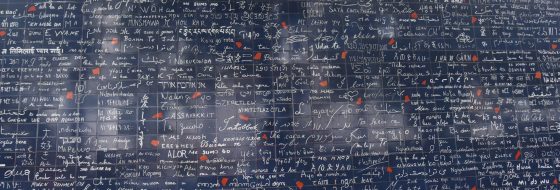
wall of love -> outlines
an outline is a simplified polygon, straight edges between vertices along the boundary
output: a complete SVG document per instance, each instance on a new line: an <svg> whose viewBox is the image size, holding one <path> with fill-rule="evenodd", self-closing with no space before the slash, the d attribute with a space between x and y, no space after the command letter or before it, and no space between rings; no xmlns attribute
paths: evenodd
<svg viewBox="0 0 560 190"><path fill-rule="evenodd" d="M324 189L370 190L377 189L557 189L560 175L560 32L560 1L554 0L251 0L75 0L68 1L2 0L0 4L0 189L291 189L295 190Z"/></svg>

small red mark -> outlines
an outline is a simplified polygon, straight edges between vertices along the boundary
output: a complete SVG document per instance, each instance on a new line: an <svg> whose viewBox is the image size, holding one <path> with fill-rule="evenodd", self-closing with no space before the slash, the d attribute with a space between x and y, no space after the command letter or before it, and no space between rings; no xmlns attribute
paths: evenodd
<svg viewBox="0 0 560 190"><path fill-rule="evenodd" d="M111 43L113 45L117 45L119 42L118 38L112 38Z"/></svg>
<svg viewBox="0 0 560 190"><path fill-rule="evenodd" d="M66 95L66 99L68 100L72 100L74 96L74 95L72 91L67 91Z"/></svg>
<svg viewBox="0 0 560 190"><path fill-rule="evenodd" d="M391 174L392 173L394 172L393 168L390 166L389 165L386 169L387 173Z"/></svg>
<svg viewBox="0 0 560 190"><path fill-rule="evenodd" d="M494 111L496 114L500 113L501 109L500 107L496 107L495 106Z"/></svg>
<svg viewBox="0 0 560 190"><path fill-rule="evenodd" d="M202 93L198 91L197 91L193 93L191 97L192 100L193 98L193 100L198 98L202 96Z"/></svg>
<svg viewBox="0 0 560 190"><path fill-rule="evenodd" d="M207 161L208 160L208 156L204 154L200 156L199 159L201 161Z"/></svg>
<svg viewBox="0 0 560 190"><path fill-rule="evenodd" d="M345 50L341 52L341 57L342 59L346 59L347 57L347 53L349 53Z"/></svg>
<svg viewBox="0 0 560 190"><path fill-rule="evenodd" d="M422 80L421 84L424 86L428 85L427 84L427 80Z"/></svg>
<svg viewBox="0 0 560 190"><path fill-rule="evenodd" d="M558 178L554 178L553 182L551 182L555 185L558 185L559 183Z"/></svg>
<svg viewBox="0 0 560 190"><path fill-rule="evenodd" d="M241 41L237 41L236 43L235 41L235 46L238 48L242 48L243 46L243 45Z"/></svg>
<svg viewBox="0 0 560 190"><path fill-rule="evenodd" d="M518 149L515 155L515 160L519 160L520 159L522 155L521 150Z"/></svg>
<svg viewBox="0 0 560 190"><path fill-rule="evenodd" d="M268 140L268 137L266 133L262 133L261 138L262 139L266 141Z"/></svg>
<svg viewBox="0 0 560 190"><path fill-rule="evenodd" d="M153 119L163 119L163 112L159 112L153 115L152 116Z"/></svg>
<svg viewBox="0 0 560 190"><path fill-rule="evenodd" d="M92 71L92 73L95 77L96 76L100 75L100 67L96 67L98 68L94 68Z"/></svg>
<svg viewBox="0 0 560 190"><path fill-rule="evenodd" d="M286 22L284 20L283 22L282 20L281 25L283 29L288 29L288 26Z"/></svg>
<svg viewBox="0 0 560 190"><path fill-rule="evenodd" d="M535 71L535 79L541 79L542 77L542 72L541 71L537 71L536 73Z"/></svg>
<svg viewBox="0 0 560 190"><path fill-rule="evenodd" d="M35 5L31 5L27 8L27 12L29 13L33 13L37 11L37 9Z"/></svg>
<svg viewBox="0 0 560 190"><path fill-rule="evenodd" d="M151 140L150 144L154 147L157 147L160 143L160 141L156 139L152 139L154 140Z"/></svg>
<svg viewBox="0 0 560 190"><path fill-rule="evenodd" d="M249 116L245 114L239 114L239 117L242 121L247 122L249 121Z"/></svg>
<svg viewBox="0 0 560 190"><path fill-rule="evenodd" d="M0 31L0 37L2 37L6 36L7 32L5 31Z"/></svg>
<svg viewBox="0 0 560 190"><path fill-rule="evenodd" d="M358 97L356 103L358 105L362 105L363 103L363 98L362 97Z"/></svg>
<svg viewBox="0 0 560 190"><path fill-rule="evenodd" d="M302 181L297 181L296 184L296 188L297 186L298 190L301 190L303 188L304 184Z"/></svg>
<svg viewBox="0 0 560 190"><path fill-rule="evenodd" d="M470 190L477 190L477 186L475 185L473 185Z"/></svg>
<svg viewBox="0 0 560 190"><path fill-rule="evenodd" d="M483 91L481 90L483 89L478 88L476 92L476 94L479 98L481 96Z"/></svg>
<svg viewBox="0 0 560 190"><path fill-rule="evenodd" d="M258 61L260 61L262 58L262 53L261 52L257 52L257 54L256 52L253 58L253 60Z"/></svg>
<svg viewBox="0 0 560 190"><path fill-rule="evenodd" d="M472 62L478 62L479 60L478 55L474 54L472 54L471 57Z"/></svg>
<svg viewBox="0 0 560 190"><path fill-rule="evenodd" d="M229 180L229 178L225 177L223 177L220 182L222 186L226 186Z"/></svg>
<svg viewBox="0 0 560 190"><path fill-rule="evenodd" d="M557 49L558 48L558 44L556 43L552 43L551 45L551 49Z"/></svg>
<svg viewBox="0 0 560 190"><path fill-rule="evenodd" d="M472 24L476 24L476 23L478 20L479 19L475 16L472 16L471 18L471 22Z"/></svg>
<svg viewBox="0 0 560 190"><path fill-rule="evenodd" d="M411 101L409 100L411 100L409 95L405 95L407 96L404 96L404 102L407 103Z"/></svg>
<svg viewBox="0 0 560 190"><path fill-rule="evenodd" d="M414 20L418 19L418 15L414 10L411 14L410 12L410 18Z"/></svg>
<svg viewBox="0 0 560 190"><path fill-rule="evenodd" d="M388 45L392 45L390 46L395 45L396 41L394 38L390 38L388 42Z"/></svg>
<svg viewBox="0 0 560 190"><path fill-rule="evenodd" d="M326 80L321 81L319 84L321 87L327 87L328 85L328 81Z"/></svg>

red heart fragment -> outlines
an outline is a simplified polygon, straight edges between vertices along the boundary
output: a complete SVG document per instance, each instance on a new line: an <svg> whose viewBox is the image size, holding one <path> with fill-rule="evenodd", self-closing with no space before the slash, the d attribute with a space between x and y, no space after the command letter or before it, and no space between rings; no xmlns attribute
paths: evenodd
<svg viewBox="0 0 560 190"><path fill-rule="evenodd" d="M199 159L201 161L207 161L208 160L208 156L204 154L200 156Z"/></svg>
<svg viewBox="0 0 560 190"><path fill-rule="evenodd" d="M392 45L390 46L395 45L396 41L394 38L390 38L388 42L388 45Z"/></svg>
<svg viewBox="0 0 560 190"><path fill-rule="evenodd" d="M471 23L474 24L478 21L478 18L476 16L472 16L471 19Z"/></svg>
<svg viewBox="0 0 560 190"><path fill-rule="evenodd" d="M262 53L261 52L257 52L257 54L256 52L253 58L253 60L258 61L260 61L262 58Z"/></svg>
<svg viewBox="0 0 560 190"><path fill-rule="evenodd" d="M33 13L37 11L37 9L35 5L31 5L27 8L27 12L29 13Z"/></svg>
<svg viewBox="0 0 560 190"><path fill-rule="evenodd" d="M356 103L358 105L362 105L363 103L363 98L362 97L358 97Z"/></svg>
<svg viewBox="0 0 560 190"><path fill-rule="evenodd" d="M196 91L192 94L191 99L193 99L193 100L198 98L202 96L202 93L198 91Z"/></svg>
<svg viewBox="0 0 560 190"><path fill-rule="evenodd" d="M163 119L163 112L159 112L153 115L152 116L153 119Z"/></svg>
<svg viewBox="0 0 560 190"><path fill-rule="evenodd" d="M515 160L519 160L520 159L522 155L521 150L518 149L515 155Z"/></svg>
<svg viewBox="0 0 560 190"><path fill-rule="evenodd" d="M239 117L242 121L247 122L249 121L249 116L244 114L239 114Z"/></svg>

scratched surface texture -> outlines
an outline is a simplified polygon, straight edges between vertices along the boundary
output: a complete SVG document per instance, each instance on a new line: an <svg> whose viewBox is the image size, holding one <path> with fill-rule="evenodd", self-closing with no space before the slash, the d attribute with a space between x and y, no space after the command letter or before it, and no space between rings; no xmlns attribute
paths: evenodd
<svg viewBox="0 0 560 190"><path fill-rule="evenodd" d="M559 42L560 0L302 0L205 1L189 0L0 0L0 189L157 189L271 189L313 190L326 189L346 190L401 189L557 189L560 172L560 55Z"/></svg>

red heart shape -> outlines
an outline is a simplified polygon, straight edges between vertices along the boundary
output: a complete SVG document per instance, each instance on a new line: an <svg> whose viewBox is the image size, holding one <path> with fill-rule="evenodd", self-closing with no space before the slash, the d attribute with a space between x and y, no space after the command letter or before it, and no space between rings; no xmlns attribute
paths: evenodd
<svg viewBox="0 0 560 190"><path fill-rule="evenodd" d="M303 182L299 181L296 182L296 187L300 190L303 188L304 184Z"/></svg>
<svg viewBox="0 0 560 190"><path fill-rule="evenodd" d="M288 29L287 23L284 21L282 21L281 24L282 28L287 29Z"/></svg>
<svg viewBox="0 0 560 190"><path fill-rule="evenodd" d="M72 91L67 91L66 95L66 99L68 100L72 100L74 95Z"/></svg>
<svg viewBox="0 0 560 190"><path fill-rule="evenodd" d="M223 177L220 182L222 186L226 186L229 180L229 178L225 177Z"/></svg>
<svg viewBox="0 0 560 190"><path fill-rule="evenodd" d="M410 102L411 98L410 100L410 96L406 95L404 98L404 102L406 103Z"/></svg>
<svg viewBox="0 0 560 190"><path fill-rule="evenodd" d="M414 11L410 14L410 18L414 20L416 20L418 18L418 14Z"/></svg>
<svg viewBox="0 0 560 190"><path fill-rule="evenodd" d="M153 139L150 143L153 147L157 147L160 143L159 140L155 139Z"/></svg>
<svg viewBox="0 0 560 190"><path fill-rule="evenodd" d="M535 79L541 79L542 77L542 72L541 71L537 71L536 73L535 71Z"/></svg>
<svg viewBox="0 0 560 190"><path fill-rule="evenodd" d="M98 67L92 70L92 74L96 76L99 75L100 75L100 68Z"/></svg>
<svg viewBox="0 0 560 190"><path fill-rule="evenodd" d="M346 59L347 57L347 51L342 51L341 53L341 57L342 59Z"/></svg>
<svg viewBox="0 0 560 190"><path fill-rule="evenodd" d="M472 54L474 55L471 55L471 58L472 62L478 62L479 60L478 56L476 54Z"/></svg>
<svg viewBox="0 0 560 190"><path fill-rule="evenodd" d="M328 85L328 81L324 80L322 81L318 84L322 87L327 87Z"/></svg>
<svg viewBox="0 0 560 190"><path fill-rule="evenodd" d="M393 173L394 171L392 167L390 166L389 165L386 169L387 173Z"/></svg>

